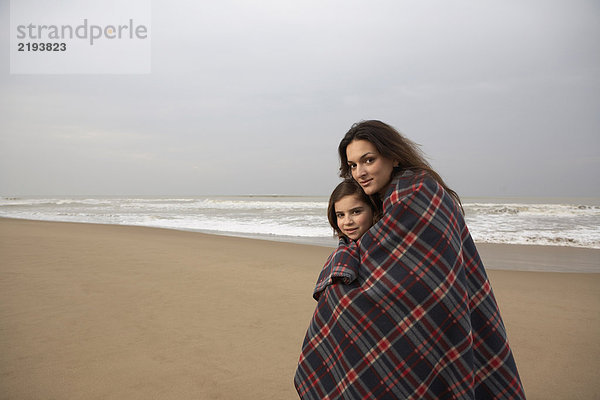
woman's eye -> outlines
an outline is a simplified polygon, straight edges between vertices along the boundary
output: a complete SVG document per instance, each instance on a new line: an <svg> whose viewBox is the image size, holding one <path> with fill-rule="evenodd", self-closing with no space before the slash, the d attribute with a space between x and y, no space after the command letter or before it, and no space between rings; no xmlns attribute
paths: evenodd
<svg viewBox="0 0 600 400"><path fill-rule="evenodd" d="M355 169L356 168L356 164L351 164L349 165L350 169Z"/></svg>
<svg viewBox="0 0 600 400"><path fill-rule="evenodd" d="M374 162L376 160L373 158L369 158L365 160L367 164L370 164Z"/></svg>

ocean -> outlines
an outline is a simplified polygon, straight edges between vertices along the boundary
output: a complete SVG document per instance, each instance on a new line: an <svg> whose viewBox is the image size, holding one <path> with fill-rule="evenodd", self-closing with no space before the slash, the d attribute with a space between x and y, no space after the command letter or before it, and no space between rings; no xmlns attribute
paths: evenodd
<svg viewBox="0 0 600 400"><path fill-rule="evenodd" d="M333 247L337 243L326 218L327 197L272 196L140 197L5 197L0 199L0 217L42 220L142 226L194 231L214 234L329 246ZM517 199L463 198L463 203L467 223L475 242L535 245L570 246L600 249L600 199Z"/></svg>

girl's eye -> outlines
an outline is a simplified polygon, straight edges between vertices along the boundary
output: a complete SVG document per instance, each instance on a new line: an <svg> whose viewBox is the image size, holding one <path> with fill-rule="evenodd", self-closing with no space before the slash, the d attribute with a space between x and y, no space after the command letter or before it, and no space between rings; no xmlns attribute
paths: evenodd
<svg viewBox="0 0 600 400"><path fill-rule="evenodd" d="M356 164L349 164L350 169L355 169L356 168Z"/></svg>
<svg viewBox="0 0 600 400"><path fill-rule="evenodd" d="M374 162L376 160L373 158L369 158L365 160L367 164L370 164Z"/></svg>
<svg viewBox="0 0 600 400"><path fill-rule="evenodd" d="M339 213L337 214L336 215L337 218L342 218L343 216L343 214Z"/></svg>

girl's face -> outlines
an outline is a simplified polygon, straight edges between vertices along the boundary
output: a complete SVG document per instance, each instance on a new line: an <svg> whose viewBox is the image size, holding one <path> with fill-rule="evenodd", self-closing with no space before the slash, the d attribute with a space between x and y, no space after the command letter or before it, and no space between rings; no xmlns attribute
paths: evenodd
<svg viewBox="0 0 600 400"><path fill-rule="evenodd" d="M342 234L353 240L358 240L373 224L373 213L370 206L360 199L358 195L349 195L343 197L334 203L334 207L338 226Z"/></svg>
<svg viewBox="0 0 600 400"><path fill-rule="evenodd" d="M367 195L372 195L376 193L384 194L390 182L394 166L394 160L388 158L381 155L372 143L366 140L354 140L347 146L346 151L347 161L353 177L361 186Z"/></svg>

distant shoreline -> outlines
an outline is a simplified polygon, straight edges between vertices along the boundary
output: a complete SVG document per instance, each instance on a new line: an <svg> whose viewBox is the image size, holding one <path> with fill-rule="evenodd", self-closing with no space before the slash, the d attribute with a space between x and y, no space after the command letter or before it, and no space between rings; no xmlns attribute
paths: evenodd
<svg viewBox="0 0 600 400"><path fill-rule="evenodd" d="M145 198L149 199L168 198L178 199L219 198L308 198L328 200L329 194L298 195L290 194L241 194L231 195L225 194L205 195L199 194L195 195L147 194L137 194L126 195L116 194L112 195L100 194L67 195L49 194L45 195L0 195L0 199L8 200L53 198L62 199L67 199L74 198L78 199L99 198L107 199L112 198ZM593 206L600 206L600 197L588 196L461 196L461 201L469 203L481 202L490 203L496 202L503 203L520 203L543 204L581 204Z"/></svg>
<svg viewBox="0 0 600 400"><path fill-rule="evenodd" d="M600 273L600 249L563 246L529 245L475 242L487 269L519 271L578 273ZM266 237L258 235L253 235L214 233L208 233L195 230L129 225L79 222L50 221L0 217L0 222L4 221L11 222L26 221L35 223L96 225L110 227L117 227L186 232L194 234L222 237L226 237L280 243L284 243L322 247L331 249L335 247L338 239L332 237L329 243L321 240L324 238L294 238Z"/></svg>

